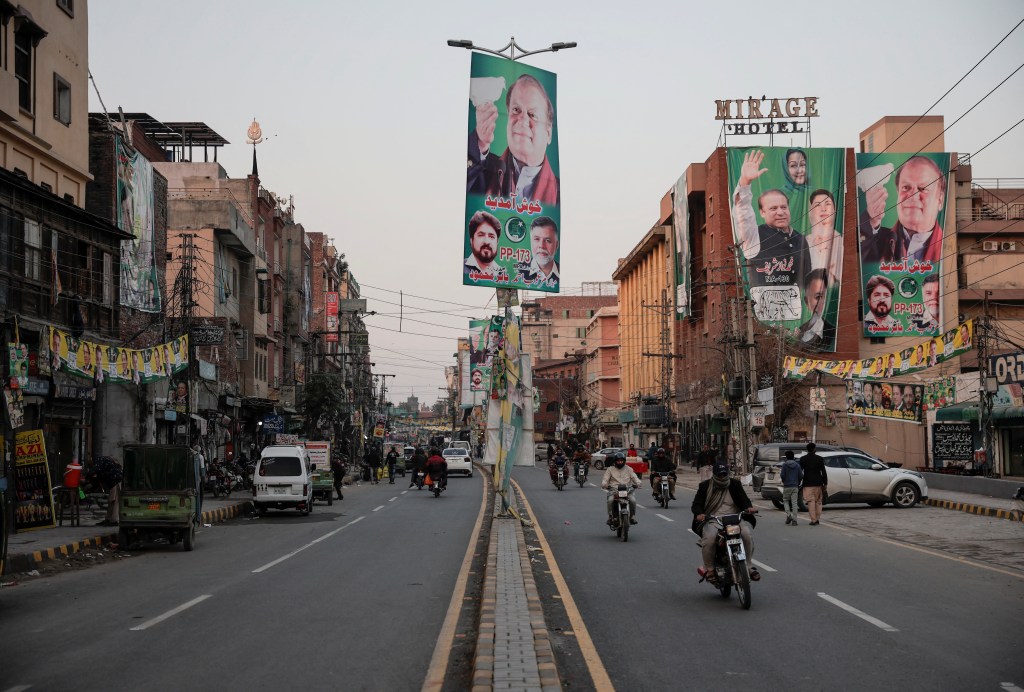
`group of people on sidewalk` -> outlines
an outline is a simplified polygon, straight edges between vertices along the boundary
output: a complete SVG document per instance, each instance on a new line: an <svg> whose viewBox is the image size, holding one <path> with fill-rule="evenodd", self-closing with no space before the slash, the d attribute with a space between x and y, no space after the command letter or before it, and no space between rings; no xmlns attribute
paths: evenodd
<svg viewBox="0 0 1024 692"><path fill-rule="evenodd" d="M780 475L783 485L783 503L786 514L786 525L796 526L798 513L798 492L802 492L804 502L807 507L809 518L809 525L819 525L822 512L824 498L827 492L827 472L823 458L815 453L816 446L813 442L807 444L807 452L798 462L792 450L786 451L784 460L780 469Z"/></svg>

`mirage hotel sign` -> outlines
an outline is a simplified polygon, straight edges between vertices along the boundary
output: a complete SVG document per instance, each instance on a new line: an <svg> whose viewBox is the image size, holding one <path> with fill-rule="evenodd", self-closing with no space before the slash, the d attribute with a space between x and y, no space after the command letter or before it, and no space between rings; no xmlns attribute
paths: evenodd
<svg viewBox="0 0 1024 692"><path fill-rule="evenodd" d="M754 98L731 100L716 100L716 120L730 121L743 120L747 122L724 122L726 134L735 135L777 134L788 133L805 133L810 118L819 116L817 109L817 97L801 97L799 98Z"/></svg>

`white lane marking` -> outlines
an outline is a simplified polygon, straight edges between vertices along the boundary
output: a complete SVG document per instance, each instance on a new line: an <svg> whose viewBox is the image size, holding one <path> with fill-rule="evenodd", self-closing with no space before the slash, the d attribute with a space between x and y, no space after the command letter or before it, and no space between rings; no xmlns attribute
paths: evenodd
<svg viewBox="0 0 1024 692"><path fill-rule="evenodd" d="M399 498L397 496L389 499L389 502L393 502Z"/></svg>
<svg viewBox="0 0 1024 692"><path fill-rule="evenodd" d="M672 519L660 513L655 515L669 522L674 522L674 519Z"/></svg>
<svg viewBox="0 0 1024 692"><path fill-rule="evenodd" d="M753 563L760 568L768 572L777 572L777 570L771 567L764 563L757 560L752 560Z"/></svg>
<svg viewBox="0 0 1024 692"><path fill-rule="evenodd" d="M377 507L372 510L374 512L376 512L384 508L386 506L382 505Z"/></svg>
<svg viewBox="0 0 1024 692"><path fill-rule="evenodd" d="M851 606L825 593L819 592L817 595L821 598L862 619L886 631L893 632L899 631L898 629Z"/></svg>
<svg viewBox="0 0 1024 692"><path fill-rule="evenodd" d="M300 552L320 542L329 538L350 526L364 519L365 515L359 517L311 542L267 564L251 571L254 573L260 573L294 556Z"/></svg>
<svg viewBox="0 0 1024 692"><path fill-rule="evenodd" d="M18 685L20 686L15 686L7 689L2 692L24 692L24 690L30 689L31 685Z"/></svg>
<svg viewBox="0 0 1024 692"><path fill-rule="evenodd" d="M130 631L142 631L194 606L211 597L213 595L202 595L146 622L134 627L130 628Z"/></svg>
<svg viewBox="0 0 1024 692"><path fill-rule="evenodd" d="M1004 682L999 685L1003 690L1007 690L1009 692L1024 692L1022 688L1011 682Z"/></svg>

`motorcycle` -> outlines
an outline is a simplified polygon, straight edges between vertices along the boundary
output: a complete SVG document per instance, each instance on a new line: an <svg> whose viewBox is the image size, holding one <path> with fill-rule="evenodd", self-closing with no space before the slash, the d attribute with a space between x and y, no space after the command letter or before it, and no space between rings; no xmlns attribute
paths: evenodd
<svg viewBox="0 0 1024 692"><path fill-rule="evenodd" d="M620 484L614 489L608 492L613 494L612 513L612 522L609 526L623 542L627 542L631 521L630 495L635 491L626 485Z"/></svg>
<svg viewBox="0 0 1024 692"><path fill-rule="evenodd" d="M578 483L581 488L585 485L587 479L586 466L580 463L576 464L576 470L575 475Z"/></svg>
<svg viewBox="0 0 1024 692"><path fill-rule="evenodd" d="M563 467L557 467L556 470L555 484L558 490L561 491L565 484L565 473Z"/></svg>
<svg viewBox="0 0 1024 692"><path fill-rule="evenodd" d="M431 488L434 494L434 498L439 498L441 494L445 489L442 485L441 481L440 480L433 482Z"/></svg>
<svg viewBox="0 0 1024 692"><path fill-rule="evenodd" d="M203 489L211 492L215 499L223 495L225 498L230 497L232 489L233 478L223 466L219 464L210 464L208 468L208 475Z"/></svg>
<svg viewBox="0 0 1024 692"><path fill-rule="evenodd" d="M421 469L417 469L414 480L417 490L422 490L425 482L425 472Z"/></svg>
<svg viewBox="0 0 1024 692"><path fill-rule="evenodd" d="M670 480L671 474L667 472L655 472L655 487L657 491L657 498L662 508L667 508L669 502L671 498L671 489Z"/></svg>
<svg viewBox="0 0 1024 692"><path fill-rule="evenodd" d="M718 527L714 565L714 571L717 578L717 584L713 584L720 592L723 598L728 598L734 586L742 609L749 609L751 605L750 577L748 571L747 560L741 536L741 514L730 514L720 516L711 515L707 517L707 521L715 523ZM701 576L701 581L706 581L708 576L701 567L698 572Z"/></svg>

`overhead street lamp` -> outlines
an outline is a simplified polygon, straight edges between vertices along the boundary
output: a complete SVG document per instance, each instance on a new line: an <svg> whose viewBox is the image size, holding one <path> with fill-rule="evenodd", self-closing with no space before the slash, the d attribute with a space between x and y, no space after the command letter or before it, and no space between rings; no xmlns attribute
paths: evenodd
<svg viewBox="0 0 1024 692"><path fill-rule="evenodd" d="M547 52L556 52L560 50L578 47L576 42L553 42L549 47L536 50L528 51L515 42L512 36L508 44L497 50L476 46L472 41L467 39L457 40L449 39L446 44L451 47L480 51L515 61L527 56ZM516 50L520 51L517 56ZM508 51L508 56L504 53Z"/></svg>

